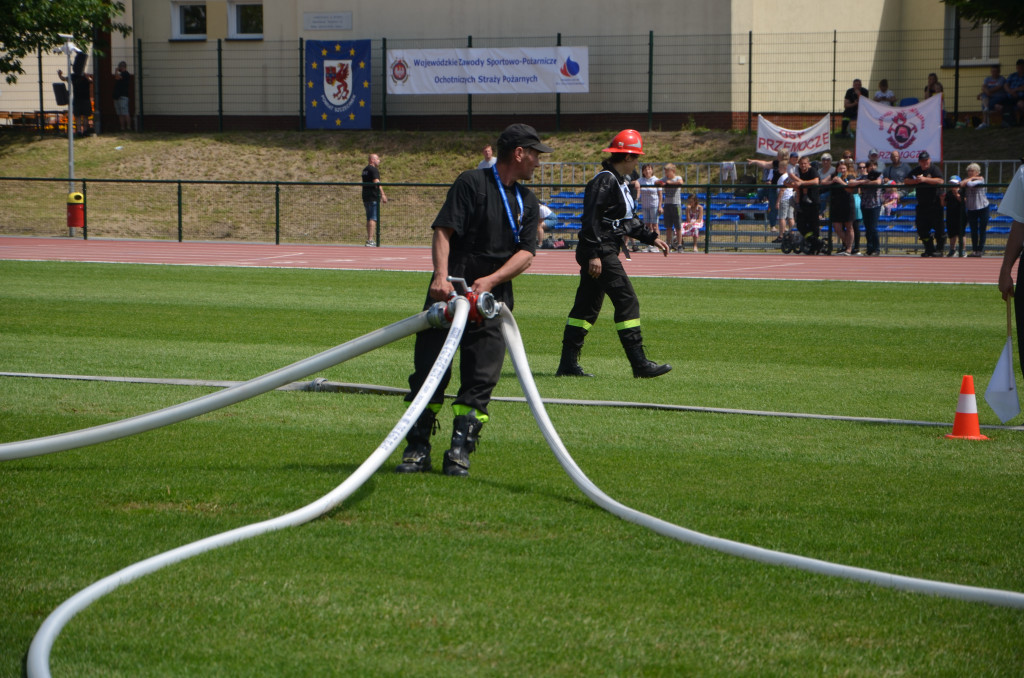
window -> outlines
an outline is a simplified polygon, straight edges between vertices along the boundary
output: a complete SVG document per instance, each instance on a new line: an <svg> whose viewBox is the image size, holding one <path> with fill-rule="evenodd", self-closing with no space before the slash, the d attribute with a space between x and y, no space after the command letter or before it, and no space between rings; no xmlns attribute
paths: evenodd
<svg viewBox="0 0 1024 678"><path fill-rule="evenodd" d="M959 57L960 65L982 65L998 63L1000 34L996 31L992 24L987 22L974 27L972 22L959 18L960 30L960 42ZM957 17L955 8L947 7L945 16L944 65L951 67L956 65L955 28Z"/></svg>
<svg viewBox="0 0 1024 678"><path fill-rule="evenodd" d="M263 39L263 7L262 3L244 2L230 2L228 6L228 37L236 39Z"/></svg>
<svg viewBox="0 0 1024 678"><path fill-rule="evenodd" d="M179 40L206 40L207 24L206 7L205 3L172 3L172 38Z"/></svg>

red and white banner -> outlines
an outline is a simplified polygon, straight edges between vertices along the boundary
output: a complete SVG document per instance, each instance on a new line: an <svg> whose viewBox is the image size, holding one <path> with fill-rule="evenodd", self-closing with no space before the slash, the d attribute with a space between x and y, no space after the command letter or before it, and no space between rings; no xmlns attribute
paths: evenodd
<svg viewBox="0 0 1024 678"><path fill-rule="evenodd" d="M878 150L883 161L887 161L891 151L899 151L903 160L913 165L922 151L927 151L933 162L942 162L942 95L938 94L912 106L896 107L874 102L864 97L859 101L856 134L856 157L858 161L866 160L871 149Z"/></svg>
<svg viewBox="0 0 1024 678"><path fill-rule="evenodd" d="M759 114L758 119L757 153L775 156L780 149L789 152L795 151L801 156L822 153L830 149L830 135L829 116L823 117L819 122L808 128L801 130L791 130L780 127L767 120Z"/></svg>

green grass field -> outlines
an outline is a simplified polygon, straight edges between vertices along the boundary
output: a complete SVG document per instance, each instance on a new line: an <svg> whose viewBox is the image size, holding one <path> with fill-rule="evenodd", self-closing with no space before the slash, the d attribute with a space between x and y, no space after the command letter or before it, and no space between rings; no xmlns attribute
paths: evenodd
<svg viewBox="0 0 1024 678"><path fill-rule="evenodd" d="M318 521L199 556L126 585L74 617L56 642L51 665L55 676L1018 676L1024 673L1024 611L912 594L756 563L667 539L599 510L574 486L550 453L525 404L496 402L467 479L394 475L398 452L347 502ZM990 442L947 440L943 428L551 405L547 409L570 453L598 486L626 505L700 532L843 564L958 583L1024 592L1024 432L989 430ZM633 401L952 422L962 374L975 375L982 424L999 423L981 397L1004 340L1005 308L994 286L636 279L649 355L676 368L657 380L634 380L612 329L610 304L588 339L581 362L596 379L555 379L561 331L574 292L574 278L527 275L516 282L516 315L540 390L544 397ZM113 443L0 464L0 676L19 676L23 656L43 619L65 599L103 576L167 549L305 506L339 485L376 447L405 410L399 397L276 391L190 421ZM250 379L418 312L428 281L423 274L0 262L0 367L2 371L202 379ZM198 397L210 388L0 378L0 442L19 440L108 422ZM403 386L411 365L411 338L317 374L330 380ZM497 395L522 396L508 361ZM451 427L447 409L434 448L444 450Z"/></svg>

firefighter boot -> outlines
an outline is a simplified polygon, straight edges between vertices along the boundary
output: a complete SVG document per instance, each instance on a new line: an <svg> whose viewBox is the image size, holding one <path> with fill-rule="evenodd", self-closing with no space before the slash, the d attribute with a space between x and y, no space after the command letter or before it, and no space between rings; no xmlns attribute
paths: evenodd
<svg viewBox="0 0 1024 678"><path fill-rule="evenodd" d="M427 407L422 413L418 419L413 425L406 437L407 446L403 453L403 462L394 468L396 473L412 473L427 472L431 471L430 444L430 437L436 428L436 413Z"/></svg>
<svg viewBox="0 0 1024 678"><path fill-rule="evenodd" d="M474 451L483 423L472 413L459 415L454 418L451 446L444 454L443 471L445 475L454 476L469 476L469 455Z"/></svg>
<svg viewBox="0 0 1024 678"><path fill-rule="evenodd" d="M563 337L561 358L555 376L593 377L593 375L585 372L578 363L579 357L587 331L579 327L566 324Z"/></svg>
<svg viewBox="0 0 1024 678"><path fill-rule="evenodd" d="M668 373L673 367L669 364L659 364L646 358L642 343L637 343L624 348L633 370L633 374L635 378L654 378Z"/></svg>

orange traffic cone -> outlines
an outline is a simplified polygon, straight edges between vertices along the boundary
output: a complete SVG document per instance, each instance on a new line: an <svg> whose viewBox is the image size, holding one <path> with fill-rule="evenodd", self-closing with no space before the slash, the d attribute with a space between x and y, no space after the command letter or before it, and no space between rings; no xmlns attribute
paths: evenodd
<svg viewBox="0 0 1024 678"><path fill-rule="evenodd" d="M972 374L963 377L953 428L953 432L945 437L953 439L988 440L988 438L980 433L977 405Z"/></svg>

